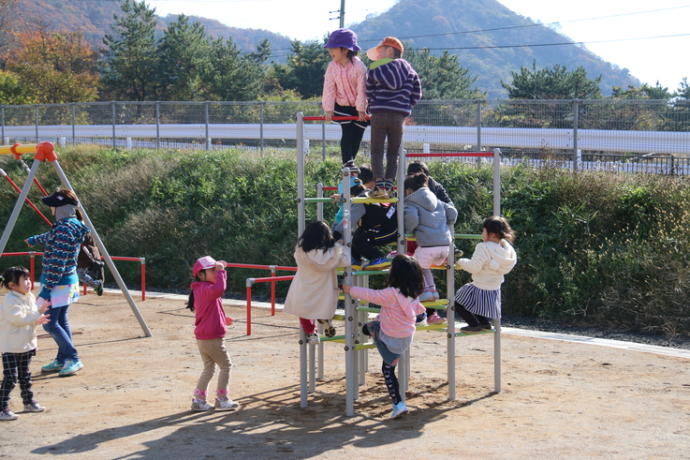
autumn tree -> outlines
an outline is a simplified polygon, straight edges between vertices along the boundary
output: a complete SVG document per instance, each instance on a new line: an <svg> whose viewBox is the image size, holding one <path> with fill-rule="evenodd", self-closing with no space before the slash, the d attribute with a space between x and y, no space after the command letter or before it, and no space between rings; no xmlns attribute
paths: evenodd
<svg viewBox="0 0 690 460"><path fill-rule="evenodd" d="M40 103L58 103L92 101L96 99L98 94L99 77L97 72L95 53L80 33L50 33L40 32L18 34L17 44L8 55L6 61L6 68L17 75L23 84L29 91L33 100Z"/></svg>
<svg viewBox="0 0 690 460"><path fill-rule="evenodd" d="M0 104L12 105L27 104L34 102L31 92L21 81L18 75L8 71L4 71L0 70Z"/></svg>

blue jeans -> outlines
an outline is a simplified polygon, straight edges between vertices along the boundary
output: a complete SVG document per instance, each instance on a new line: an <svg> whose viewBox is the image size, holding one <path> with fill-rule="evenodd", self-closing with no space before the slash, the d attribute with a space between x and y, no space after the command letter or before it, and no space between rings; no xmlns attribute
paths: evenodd
<svg viewBox="0 0 690 460"><path fill-rule="evenodd" d="M67 315L69 305L60 307L51 307L47 312L50 316L50 321L42 327L48 332L58 345L58 350L56 358L58 362L63 363L67 360L71 360L75 361L79 359L76 349L72 341L72 335Z"/></svg>

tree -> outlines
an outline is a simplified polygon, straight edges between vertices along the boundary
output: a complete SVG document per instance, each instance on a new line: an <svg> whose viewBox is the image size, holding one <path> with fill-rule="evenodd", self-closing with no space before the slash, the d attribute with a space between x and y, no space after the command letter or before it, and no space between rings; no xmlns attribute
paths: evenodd
<svg viewBox="0 0 690 460"><path fill-rule="evenodd" d="M256 58L250 55L242 56L232 40L228 38L225 42L219 38L210 44L210 63L203 78L207 88L207 94L209 99L232 101L256 100L263 86L264 70L261 64L257 62Z"/></svg>
<svg viewBox="0 0 690 460"><path fill-rule="evenodd" d="M298 92L304 98L308 98L322 95L325 70L330 60L330 56L324 51L322 43L316 41L303 43L297 40L292 42L292 51L285 65L274 64L274 72L280 84L283 89L292 89Z"/></svg>
<svg viewBox="0 0 690 460"><path fill-rule="evenodd" d="M158 79L159 89L158 93L160 98L166 100L194 100L203 99L205 91L203 77L210 69L210 46L203 25L197 22L190 23L188 17L180 15L177 20L168 26L158 46L159 66L159 75Z"/></svg>
<svg viewBox="0 0 690 460"><path fill-rule="evenodd" d="M8 69L16 74L30 93L33 100L39 103L59 103L92 101L97 98L99 82L99 78L96 68L96 57L89 44L85 41L80 33L61 33L49 34L41 32L18 34L18 46L8 54L6 65Z"/></svg>
<svg viewBox="0 0 690 460"><path fill-rule="evenodd" d="M644 99L663 100L667 100L672 96L668 89L661 86L657 81L656 86L652 87L645 83L639 87L629 86L625 89L618 87L614 87L612 91L612 97L616 99Z"/></svg>
<svg viewBox="0 0 690 460"><path fill-rule="evenodd" d="M13 41L13 25L16 20L16 15L15 15L17 3L18 0L0 0L0 65L2 62L2 57L4 54L10 47Z"/></svg>
<svg viewBox="0 0 690 460"><path fill-rule="evenodd" d="M432 56L427 48L420 51L412 50L406 51L404 57L416 70L422 80L423 93L426 100L437 99L472 99L482 96L481 92L471 87L477 79L471 76L468 70L459 64L457 56L444 51L440 57Z"/></svg>
<svg viewBox="0 0 690 460"><path fill-rule="evenodd" d="M145 1L129 0L122 0L121 6L124 16L115 16L114 35L106 34L103 40L107 48L102 63L102 79L105 87L105 91L110 97L138 101L155 99L157 86L156 77L158 62L155 35L155 10L148 7Z"/></svg>
<svg viewBox="0 0 690 460"><path fill-rule="evenodd" d="M511 72L512 80L509 84L501 81L501 85L507 90L510 99L588 99L601 97L599 86L602 77L600 76L593 80L588 79L585 68L580 66L570 73L565 66L557 64L550 68L536 69L536 62L533 62L532 68L521 67L520 72Z"/></svg>
<svg viewBox="0 0 690 460"><path fill-rule="evenodd" d="M27 87L23 85L18 75L11 72L0 70L0 104L14 105L23 104L34 103L31 93Z"/></svg>

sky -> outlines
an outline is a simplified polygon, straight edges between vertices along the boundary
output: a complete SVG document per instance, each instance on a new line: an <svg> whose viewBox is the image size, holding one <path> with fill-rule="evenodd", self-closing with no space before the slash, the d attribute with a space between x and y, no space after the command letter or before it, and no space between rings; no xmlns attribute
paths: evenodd
<svg viewBox="0 0 690 460"><path fill-rule="evenodd" d="M497 0L516 13L547 25L575 41L584 42L588 49L605 60L628 70L642 82L654 86L657 82L672 91L678 89L682 77L690 78L690 0L584 0L572 1L550 0ZM147 0L159 15L174 14L196 15L215 19L229 26L244 28L264 29L300 40L317 40L340 25L337 18L341 0ZM393 7L397 0L345 0L345 26L360 22L370 15L377 15Z"/></svg>

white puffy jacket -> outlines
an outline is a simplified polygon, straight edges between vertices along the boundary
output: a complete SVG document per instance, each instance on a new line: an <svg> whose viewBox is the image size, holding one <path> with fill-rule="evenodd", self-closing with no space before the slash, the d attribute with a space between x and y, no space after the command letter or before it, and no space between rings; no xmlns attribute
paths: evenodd
<svg viewBox="0 0 690 460"><path fill-rule="evenodd" d="M515 250L507 240L501 240L500 243L490 242L482 242L477 245L471 259L462 258L457 261L456 266L472 274L472 284L481 289L488 290L494 290L499 289L504 280L504 275L510 272L517 262L517 256Z"/></svg>

